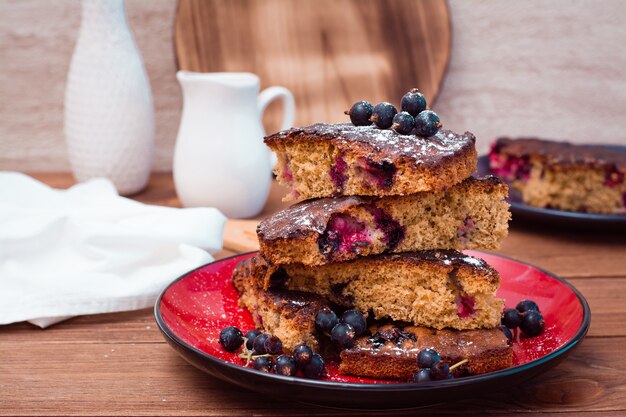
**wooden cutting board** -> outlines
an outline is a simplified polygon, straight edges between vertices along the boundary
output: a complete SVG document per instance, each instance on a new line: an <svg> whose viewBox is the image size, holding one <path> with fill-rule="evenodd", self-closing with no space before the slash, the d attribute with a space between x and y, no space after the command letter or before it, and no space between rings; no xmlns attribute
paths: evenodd
<svg viewBox="0 0 626 417"><path fill-rule="evenodd" d="M445 0L412 1L407 0L179 0L175 23L175 45L178 68L186 70L207 72L220 71L249 71L258 74L262 81L262 88L274 85L284 85L295 94L297 109L295 126L321 122L335 123L348 120L343 113L353 102L364 99L373 102L388 101L398 105L403 94L412 87L418 87L426 96L430 104L434 103L444 77L450 54L451 32L448 7ZM275 131L279 125L280 109L271 105L264 120L267 133Z"/></svg>
<svg viewBox="0 0 626 417"><path fill-rule="evenodd" d="M259 249L259 245L256 233L256 228L259 222L258 220L237 220L229 219L226 223L224 230L224 237L223 248L235 252L245 252L254 251Z"/></svg>

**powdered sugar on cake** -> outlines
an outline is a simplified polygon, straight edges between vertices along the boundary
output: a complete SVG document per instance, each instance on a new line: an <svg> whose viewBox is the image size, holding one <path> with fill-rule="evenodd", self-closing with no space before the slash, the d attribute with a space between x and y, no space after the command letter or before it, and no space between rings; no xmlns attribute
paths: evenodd
<svg viewBox="0 0 626 417"><path fill-rule="evenodd" d="M455 155L465 148L475 146L475 136L467 131L462 135L446 130L441 130L431 137L423 137L415 134L403 135L389 129L380 129L374 126L355 126L351 124L325 124L321 123L305 127L286 130L271 136L265 139L271 141L280 141L297 136L299 140L306 140L310 137L315 138L323 137L333 142L340 150L343 145L349 146L350 141L368 145L373 152L389 157L410 159L416 164L424 164L435 163L448 156Z"/></svg>

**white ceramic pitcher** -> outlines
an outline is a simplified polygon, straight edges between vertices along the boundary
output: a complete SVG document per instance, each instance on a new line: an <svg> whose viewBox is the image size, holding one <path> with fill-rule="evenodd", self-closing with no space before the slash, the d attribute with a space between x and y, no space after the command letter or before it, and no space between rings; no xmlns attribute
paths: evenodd
<svg viewBox="0 0 626 417"><path fill-rule="evenodd" d="M183 111L175 149L173 171L176 190L181 203L187 207L209 206L219 208L228 218L249 218L260 213L267 199L271 180L271 166L269 149L263 144L262 114L272 100L281 99L284 104L284 115L281 130L292 126L295 113L294 97L285 87L269 87L259 94L260 82L258 77L251 73L198 73L180 70L177 75L183 94Z"/></svg>

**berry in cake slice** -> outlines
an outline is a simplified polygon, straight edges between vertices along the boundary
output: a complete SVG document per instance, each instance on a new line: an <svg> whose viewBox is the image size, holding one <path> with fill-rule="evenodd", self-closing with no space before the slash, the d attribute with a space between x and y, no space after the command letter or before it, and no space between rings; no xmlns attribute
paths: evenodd
<svg viewBox="0 0 626 417"><path fill-rule="evenodd" d="M265 144L278 155L278 163L275 169L278 181L291 189L285 200L304 199L350 195L374 196L405 195L425 191L436 191L446 189L470 176L475 171L477 158L474 135L468 132L461 135L445 130L432 130L433 135L428 137L418 135L415 129L409 134L401 134L392 129L381 129L375 125L357 126L350 124L315 124L307 127L291 129L266 137Z"/></svg>
<svg viewBox="0 0 626 417"><path fill-rule="evenodd" d="M423 192L405 196L391 196L379 198L356 196L347 196L305 201L284 210L262 221L257 230L262 256L274 264L300 263L307 265L317 265L353 259L357 257L383 253L435 249L496 249L507 233L510 214L505 199L508 192L507 186L494 176L478 179L471 177L445 191Z"/></svg>
<svg viewBox="0 0 626 417"><path fill-rule="evenodd" d="M430 348L437 352L443 361L452 364L467 360L464 364L454 369L453 373L454 377L482 374L512 367L513 352L507 338L499 328L471 330L443 330L392 323L387 324L370 326L370 335L360 337L353 346L342 351L339 372L343 374L386 379L409 380L419 368L417 359L420 351Z"/></svg>
<svg viewBox="0 0 626 417"><path fill-rule="evenodd" d="M593 145L576 145L568 143L536 139L518 139L500 138L492 146L489 156L489 163L491 171L508 182L512 188L520 192L523 202L536 207L580 212L609 214L626 214L626 184L624 176L626 171L626 152Z"/></svg>
<svg viewBox="0 0 626 417"><path fill-rule="evenodd" d="M493 328L500 324L503 301L495 296L500 280L499 273L483 261L452 250L436 250L367 256L350 261L311 267L300 264L270 265L262 282L265 288L281 288L318 294L333 303L346 308L352 308L364 314L372 314L375 319L391 319L439 329L447 328L460 329Z"/></svg>

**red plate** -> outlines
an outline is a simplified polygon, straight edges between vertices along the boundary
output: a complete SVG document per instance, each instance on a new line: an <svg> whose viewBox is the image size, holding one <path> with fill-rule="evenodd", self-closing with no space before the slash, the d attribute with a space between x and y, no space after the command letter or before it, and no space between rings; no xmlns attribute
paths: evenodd
<svg viewBox="0 0 626 417"><path fill-rule="evenodd" d="M414 384L338 375L336 363L328 363L329 378L318 381L263 373L244 366L237 354L225 352L217 341L222 328L233 324L244 332L255 327L249 311L238 306L236 292L230 281L233 268L241 261L256 254L249 253L217 261L185 274L163 291L155 306L156 320L167 341L184 357L194 365L215 376L257 391L271 393L292 391L290 398L321 404L349 407L402 407L429 404L442 400L459 399L492 385L501 388L527 379L556 365L586 334L590 321L590 310L584 297L573 287L562 279L533 266L493 254L473 251L465 252L483 259L500 272L502 278L498 296L506 299L506 307L514 307L521 299L532 299L539 305L546 323L545 331L539 336L530 339L516 333L514 341L514 367L493 373L425 384ZM346 399L345 390L349 390L352 394Z"/></svg>

